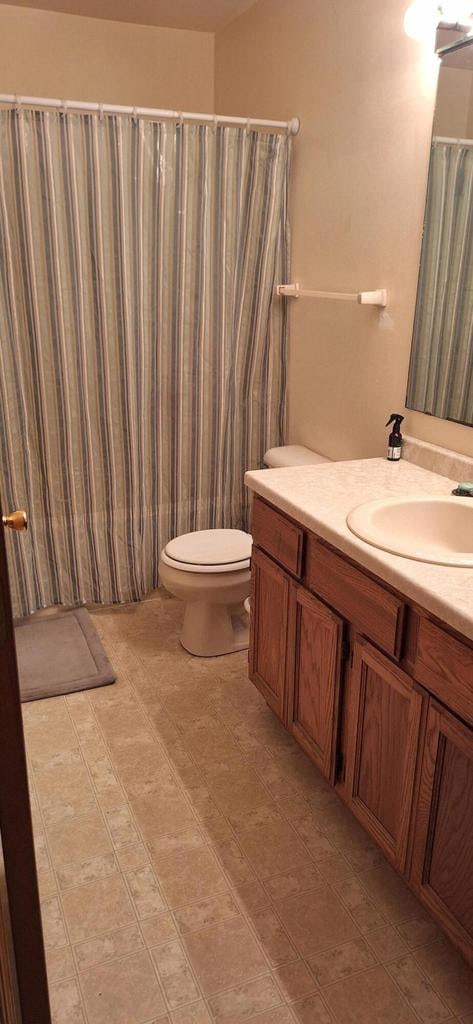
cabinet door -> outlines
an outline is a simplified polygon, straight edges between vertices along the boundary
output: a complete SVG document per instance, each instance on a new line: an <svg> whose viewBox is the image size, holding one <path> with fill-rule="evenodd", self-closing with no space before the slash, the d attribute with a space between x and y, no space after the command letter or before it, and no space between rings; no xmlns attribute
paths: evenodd
<svg viewBox="0 0 473 1024"><path fill-rule="evenodd" d="M303 588L298 587L293 589L293 612L295 623L291 633L288 679L288 726L296 739L328 779L334 781L339 712L343 632L343 620Z"/></svg>
<svg viewBox="0 0 473 1024"><path fill-rule="evenodd" d="M283 720L285 719L285 698L286 656L288 625L290 578L266 556L257 549L253 549L252 560L252 594L250 650L250 678L260 690L272 710Z"/></svg>
<svg viewBox="0 0 473 1024"><path fill-rule="evenodd" d="M473 730L462 723L432 699L429 706L416 818L412 868L412 881L420 898L437 917L462 949L465 956L473 963L473 877L472 868L473 846Z"/></svg>
<svg viewBox="0 0 473 1024"><path fill-rule="evenodd" d="M347 791L349 804L353 812L382 848L386 855L399 870L403 871L405 866L423 696L415 689L412 679L367 643L358 639L355 643L347 724Z"/></svg>

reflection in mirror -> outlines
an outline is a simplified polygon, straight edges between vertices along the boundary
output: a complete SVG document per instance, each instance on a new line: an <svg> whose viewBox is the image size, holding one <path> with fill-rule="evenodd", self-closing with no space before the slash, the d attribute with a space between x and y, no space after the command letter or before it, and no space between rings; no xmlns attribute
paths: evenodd
<svg viewBox="0 0 473 1024"><path fill-rule="evenodd" d="M473 419L473 38L467 37L439 50L441 59L428 182L423 238L406 405L410 408L439 417L471 425Z"/></svg>

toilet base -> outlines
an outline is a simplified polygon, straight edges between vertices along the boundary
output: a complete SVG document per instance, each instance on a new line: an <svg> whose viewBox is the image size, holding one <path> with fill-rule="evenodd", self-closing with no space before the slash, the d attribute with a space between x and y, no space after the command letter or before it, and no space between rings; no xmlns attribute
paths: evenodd
<svg viewBox="0 0 473 1024"><path fill-rule="evenodd" d="M186 605L180 642L184 649L190 654L200 657L211 657L223 655L247 649L249 645L249 618L242 604L237 606L233 605L213 604L197 601L190 601Z"/></svg>

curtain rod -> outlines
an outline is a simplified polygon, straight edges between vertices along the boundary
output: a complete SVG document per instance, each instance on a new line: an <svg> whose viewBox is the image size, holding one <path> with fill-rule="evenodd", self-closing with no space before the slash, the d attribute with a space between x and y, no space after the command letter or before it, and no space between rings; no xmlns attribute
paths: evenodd
<svg viewBox="0 0 473 1024"><path fill-rule="evenodd" d="M295 117L287 121L281 121L214 114L205 114L165 109L159 109L136 106L124 106L102 103L65 100L40 97L24 96L19 96L12 94L0 94L0 104L4 104L17 107L44 108L51 108L63 111L79 111L102 114L118 114L149 118L155 120L175 120L179 122L196 122L209 124L242 125L249 128L254 127L270 128L285 131L292 135L296 135L300 127L299 118Z"/></svg>

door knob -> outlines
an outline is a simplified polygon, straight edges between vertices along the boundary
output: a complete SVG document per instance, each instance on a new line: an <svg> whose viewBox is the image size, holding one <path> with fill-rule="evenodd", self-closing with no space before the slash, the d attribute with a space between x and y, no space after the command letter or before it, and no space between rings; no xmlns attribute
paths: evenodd
<svg viewBox="0 0 473 1024"><path fill-rule="evenodd" d="M2 522L4 526L16 531L25 531L28 526L28 521L26 512L23 510L17 510L5 516L2 516Z"/></svg>

